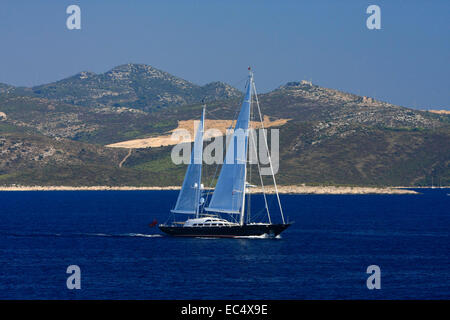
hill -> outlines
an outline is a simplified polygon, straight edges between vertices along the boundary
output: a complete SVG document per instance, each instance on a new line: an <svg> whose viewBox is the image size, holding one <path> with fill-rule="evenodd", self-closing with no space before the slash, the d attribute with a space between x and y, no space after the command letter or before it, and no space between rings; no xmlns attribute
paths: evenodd
<svg viewBox="0 0 450 320"><path fill-rule="evenodd" d="M137 168L119 168L119 164L127 154L127 150L122 149L106 148L102 146L78 142L62 138L52 138L10 126L0 123L0 185L55 186L53 185L74 186L108 185L117 186L136 186L159 185L171 182L176 185L183 168L167 166L163 168L155 167L144 170ZM147 159L156 163L165 156L165 152L160 154L156 149L146 154Z"/></svg>
<svg viewBox="0 0 450 320"><path fill-rule="evenodd" d="M156 186L179 185L183 179L185 166L175 166L170 159L171 147L134 149L127 158L128 150L107 148L103 146L135 139L165 135L177 127L200 117L202 107L198 102L190 103L201 96L172 100L162 107L146 103L154 98L146 86L158 76L146 76L144 82L132 82L143 65L127 65L114 68L111 75L82 74L56 83L28 89L9 89L0 93L0 131L2 160L0 170L0 184L75 185L115 185ZM306 81L288 83L259 97L263 114L276 124L279 119L280 139L280 169L277 177L281 184L311 184L377 186L418 186L431 185L431 180L450 186L450 115L443 113L434 113L410 109L374 99L318 86ZM217 90L218 84L200 87L162 72L155 72L178 89L161 89L160 96L171 95L179 89L186 97L200 89L211 94L206 117L224 124L233 119L240 104L240 93ZM117 81L119 95L99 95L99 88L110 88ZM216 166L205 166L205 176L211 185ZM144 105L136 105L134 101L147 101ZM152 74L149 68L144 74Z"/></svg>
<svg viewBox="0 0 450 320"><path fill-rule="evenodd" d="M37 97L50 99L65 103L93 107L125 107L139 109L147 111L169 106L188 104L199 102L203 99L210 101L233 98L242 95L238 90L222 82L215 82L200 86L172 75L148 65L138 64L127 64L116 67L109 71L101 74L97 74L90 72L82 72L73 76L53 83L37 86L31 88L33 95Z"/></svg>
<svg viewBox="0 0 450 320"><path fill-rule="evenodd" d="M0 94L9 92L11 90L15 88L13 86L2 83L0 83Z"/></svg>

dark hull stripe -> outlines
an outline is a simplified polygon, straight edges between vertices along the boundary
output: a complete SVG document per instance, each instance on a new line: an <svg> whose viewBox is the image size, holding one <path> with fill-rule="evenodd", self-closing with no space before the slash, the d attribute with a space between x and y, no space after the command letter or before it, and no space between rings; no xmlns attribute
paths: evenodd
<svg viewBox="0 0 450 320"><path fill-rule="evenodd" d="M289 224L272 224L270 225L249 225L225 227L184 227L164 226L160 225L159 228L162 232L172 236L189 237L210 237L229 238L247 236L261 236L265 234L272 236L277 236L291 225Z"/></svg>

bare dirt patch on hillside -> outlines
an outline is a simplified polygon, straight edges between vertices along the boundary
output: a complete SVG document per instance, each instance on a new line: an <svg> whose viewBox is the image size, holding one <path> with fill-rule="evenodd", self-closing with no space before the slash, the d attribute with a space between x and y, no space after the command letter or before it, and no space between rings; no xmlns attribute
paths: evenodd
<svg viewBox="0 0 450 320"><path fill-rule="evenodd" d="M439 114L446 114L450 115L450 110L428 110L428 112Z"/></svg>
<svg viewBox="0 0 450 320"><path fill-rule="evenodd" d="M139 148L147 148L151 147L153 148L165 146L175 145L181 142L192 142L195 136L194 131L195 120L184 120L178 121L178 125L176 129L170 131L166 134L154 137L139 139L135 139L112 144L107 145L107 147L116 148L130 148L134 149ZM215 129L215 132L205 135L210 138L221 135L225 135L226 131L235 124L235 120L206 120L205 132L211 129ZM268 116L264 116L264 120L263 122L264 128L277 127L281 126L287 123L291 119L277 119L271 120ZM173 131L183 129L188 131L190 135L189 139L185 138L175 139L172 135ZM257 129L262 127L260 121L256 122L252 122L250 127Z"/></svg>

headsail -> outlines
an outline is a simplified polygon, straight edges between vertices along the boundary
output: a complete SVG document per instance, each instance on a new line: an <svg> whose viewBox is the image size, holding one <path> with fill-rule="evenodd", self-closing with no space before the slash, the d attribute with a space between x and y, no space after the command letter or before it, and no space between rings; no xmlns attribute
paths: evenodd
<svg viewBox="0 0 450 320"><path fill-rule="evenodd" d="M250 113L252 94L252 75L250 74L245 97L239 114L233 134L229 142L225 160L223 165L212 197L208 207L204 210L233 214L240 214L244 204L245 185L246 173L248 141Z"/></svg>
<svg viewBox="0 0 450 320"><path fill-rule="evenodd" d="M204 123L205 117L205 108L204 106L202 117L195 137L193 150L191 154L190 163L187 169L182 187L179 194L175 207L172 211L173 213L194 214L198 214L200 198L201 196L201 180L202 170L203 148Z"/></svg>

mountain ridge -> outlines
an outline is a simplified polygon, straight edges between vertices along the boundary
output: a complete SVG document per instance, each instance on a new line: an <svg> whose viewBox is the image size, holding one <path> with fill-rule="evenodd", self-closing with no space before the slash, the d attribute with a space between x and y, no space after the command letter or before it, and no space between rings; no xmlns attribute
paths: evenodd
<svg viewBox="0 0 450 320"><path fill-rule="evenodd" d="M199 119L202 108L201 101L207 93L211 98L207 102L207 119L222 120L234 119L241 102L241 92L228 92L215 83L199 86L148 66L131 64L119 66L99 75L89 72L82 72L58 82L31 88L12 88L8 85L0 86L4 91L0 93L0 142L2 158L0 162L0 184L85 185L112 185L153 186L180 185L184 174L184 167L174 165L170 159L171 147L136 149L123 161L129 150L104 148L109 144L166 134L177 127L180 121ZM262 114L273 120L290 119L277 127L280 131L280 161L279 182L286 185L301 184L384 186L419 186L430 185L433 177L441 179L443 184L450 184L450 115L443 113L435 113L406 108L371 98L322 87L304 80L287 83L270 92L258 95ZM155 96L155 91L146 90L151 82L162 97L169 97L171 102L159 107L145 107ZM185 100L178 100L170 87L183 92ZM119 90L121 95L103 94L104 90ZM46 94L32 91L48 89ZM203 95L194 95L200 87ZM143 104L136 106L137 96ZM81 149L89 150L87 158ZM211 178L206 167L205 177ZM61 153L71 155L65 159ZM48 152L57 149L60 153ZM105 161L105 157L114 160Z"/></svg>
<svg viewBox="0 0 450 320"><path fill-rule="evenodd" d="M125 64L113 68L106 72L97 74L89 71L84 71L70 77L52 83L31 87L32 92L35 96L72 104L94 107L114 106L118 107L131 105L135 108L149 111L156 108L200 102L204 99L209 100L227 99L240 96L241 92L225 83L216 81L202 86L193 83L160 70L149 65L141 64Z"/></svg>

